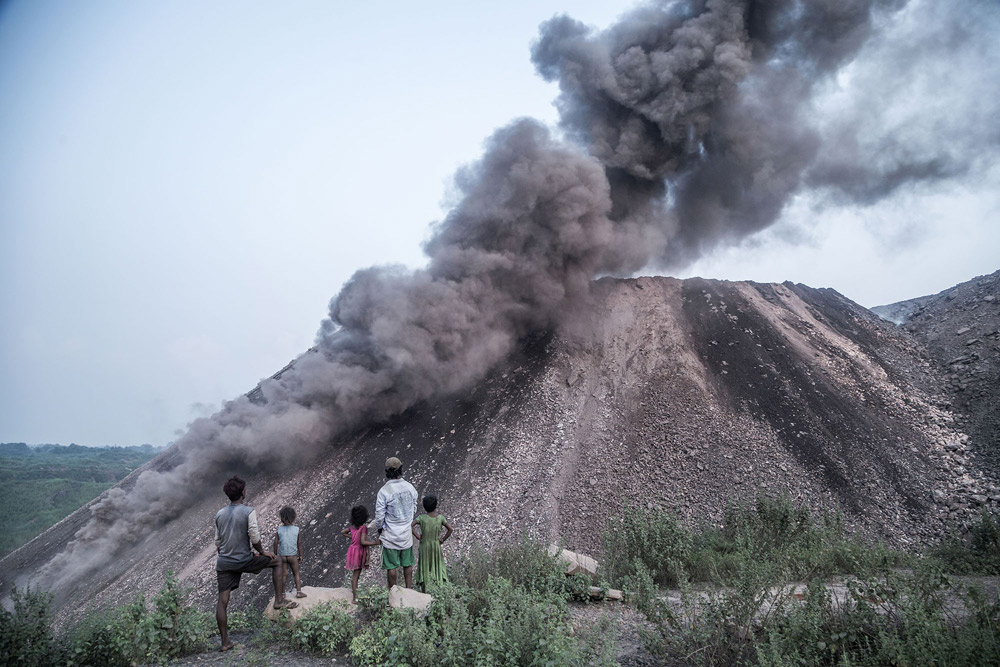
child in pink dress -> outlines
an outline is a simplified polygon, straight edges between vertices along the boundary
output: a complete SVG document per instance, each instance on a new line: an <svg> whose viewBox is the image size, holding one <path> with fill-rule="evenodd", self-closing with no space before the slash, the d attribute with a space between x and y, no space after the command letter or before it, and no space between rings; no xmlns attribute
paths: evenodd
<svg viewBox="0 0 1000 667"><path fill-rule="evenodd" d="M361 504L351 509L351 526L342 530L342 535L350 539L351 543L348 549L346 561L346 569L352 572L352 591L353 601L357 603L357 588L361 570L368 567L368 547L380 544L378 540L372 540L368 537L366 524L369 518L369 514L367 508Z"/></svg>

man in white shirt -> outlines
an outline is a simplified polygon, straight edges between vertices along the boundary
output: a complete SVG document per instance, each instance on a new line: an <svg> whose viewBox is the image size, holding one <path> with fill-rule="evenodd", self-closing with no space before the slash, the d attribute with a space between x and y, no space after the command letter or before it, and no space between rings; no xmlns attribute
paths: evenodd
<svg viewBox="0 0 1000 667"><path fill-rule="evenodd" d="M382 544L382 568L386 570L388 587L391 589L397 582L397 569L403 567L405 587L412 588L412 571L415 560L413 554L411 525L417 506L418 495L416 489L408 482L402 478L402 462L397 457L389 457L385 463L385 475L388 480L378 493L375 508L374 528L381 531L380 537Z"/></svg>

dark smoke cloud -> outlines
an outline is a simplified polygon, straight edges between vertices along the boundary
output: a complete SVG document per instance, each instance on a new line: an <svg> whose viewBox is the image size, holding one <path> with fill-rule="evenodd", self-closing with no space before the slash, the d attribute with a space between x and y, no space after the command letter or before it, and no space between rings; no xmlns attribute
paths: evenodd
<svg viewBox="0 0 1000 667"><path fill-rule="evenodd" d="M180 513L205 492L217 493L225 473L235 468L253 470L300 466L354 428L398 414L422 401L452 394L483 378L529 332L553 328L583 298L594 276L630 274L654 262L678 266L717 244L739 240L775 222L791 196L813 187L834 191L851 201L875 200L909 183L953 176L970 146L906 143L903 130L879 134L876 118L851 133L852 106L831 123L817 120L821 97L882 29L907 11L900 2L838 0L714 1L652 4L637 10L603 33L564 16L545 22L531 56L542 77L559 82L562 125L569 139L587 152L561 142L534 120L520 120L494 133L480 162L458 172L458 201L424 246L429 264L417 272L387 266L359 271L333 300L314 347L278 377L261 383L261 400L237 399L212 418L198 420L176 445L173 468L143 473L131 491L114 490L96 506L91 522L42 571L38 582L59 592L77 576L97 568ZM877 84L866 71L852 73L862 90ZM875 147L883 158L853 170ZM887 51L876 60L888 67L897 52ZM983 113L997 110L997 97L982 105Z"/></svg>
<svg viewBox="0 0 1000 667"><path fill-rule="evenodd" d="M903 2L846 0L751 2L712 1L658 4L638 10L600 34L563 15L546 23L531 56L540 75L560 83L559 109L564 130L606 165L615 187L613 194L631 203L615 207L615 219L645 218L655 225L664 216L648 212L651 200L671 209L678 228L658 258L665 266L680 266L721 242L737 241L774 223L822 151L822 137L810 121L814 91L855 56L873 32L875 21L894 13ZM904 179L910 174L900 168L894 175Z"/></svg>

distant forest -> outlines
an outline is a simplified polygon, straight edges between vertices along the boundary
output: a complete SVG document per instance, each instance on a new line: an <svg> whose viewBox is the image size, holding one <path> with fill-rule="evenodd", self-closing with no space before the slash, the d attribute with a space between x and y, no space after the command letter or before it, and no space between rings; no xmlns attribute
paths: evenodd
<svg viewBox="0 0 1000 667"><path fill-rule="evenodd" d="M49 444L30 446L24 443L0 443L0 557L9 553L96 497L156 455L161 449L146 445L126 447L86 447L73 444L66 446Z"/></svg>

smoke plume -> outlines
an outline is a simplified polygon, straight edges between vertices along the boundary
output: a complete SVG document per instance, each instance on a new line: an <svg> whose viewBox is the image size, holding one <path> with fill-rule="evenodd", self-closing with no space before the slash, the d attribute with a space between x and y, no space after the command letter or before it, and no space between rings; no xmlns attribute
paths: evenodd
<svg viewBox="0 0 1000 667"><path fill-rule="evenodd" d="M262 401L234 400L213 417L197 420L175 446L175 465L168 470L144 472L130 491L113 490L95 508L91 522L40 573L39 583L57 592L77 576L97 568L180 513L206 490L216 494L228 469L278 469L311 460L354 428L394 416L425 400L449 395L473 384L504 359L527 333L553 328L586 294L595 275L628 275L648 265L680 266L719 244L736 242L776 222L791 197L817 188L847 202L872 202L912 183L945 178L964 172L973 145L930 143L902 150L905 131L878 132L878 122L851 125L851 104L841 104L841 115L820 114L822 103L845 72L861 83L872 73L856 67L854 60L902 17L912 21L913 8L892 0L775 0L768 2L712 0L653 4L635 10L601 33L563 15L544 23L531 55L539 74L561 86L558 106L568 144L536 121L523 118L495 132L481 160L457 174L458 203L436 227L425 247L428 265L417 272L386 266L358 271L332 302L313 349L278 377L261 383ZM976 26L945 18L946 29L978 35ZM989 151L997 146L995 124L986 132ZM874 54L882 65L894 60L898 51ZM996 114L997 96L979 112Z"/></svg>

